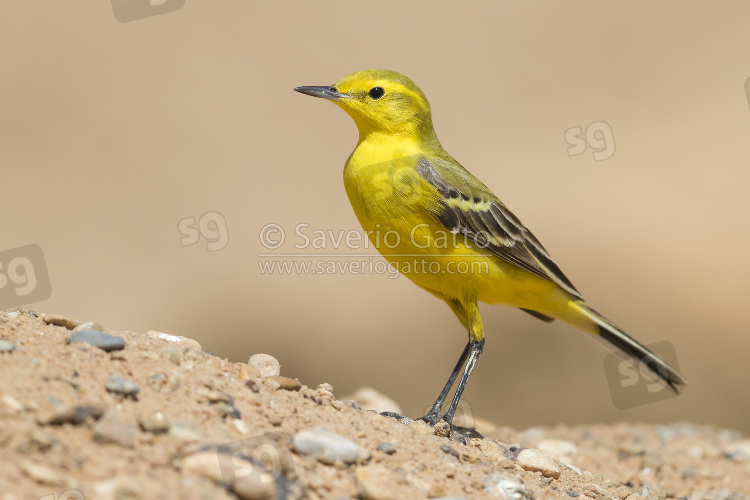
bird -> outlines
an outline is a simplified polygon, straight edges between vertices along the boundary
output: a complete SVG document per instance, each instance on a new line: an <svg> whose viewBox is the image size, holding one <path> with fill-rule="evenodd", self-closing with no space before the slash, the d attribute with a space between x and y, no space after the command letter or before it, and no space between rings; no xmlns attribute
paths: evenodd
<svg viewBox="0 0 750 500"><path fill-rule="evenodd" d="M478 434L475 430L454 426L452 421L469 379L485 344L485 333L477 302L516 307L546 322L557 319L605 341L612 347L639 361L639 366L677 394L687 381L664 361L590 306L535 236L493 192L443 149L434 129L431 108L426 96L410 78L398 72L382 69L370 69L350 74L332 85L296 87L294 91L330 101L345 111L354 121L359 133L358 142L344 165L343 176L346 193L358 220L373 245L391 265L415 284L446 303L468 333L468 340L443 390L422 420L433 426L441 425L442 432L462 441ZM441 410L460 372L459 383L446 411Z"/></svg>

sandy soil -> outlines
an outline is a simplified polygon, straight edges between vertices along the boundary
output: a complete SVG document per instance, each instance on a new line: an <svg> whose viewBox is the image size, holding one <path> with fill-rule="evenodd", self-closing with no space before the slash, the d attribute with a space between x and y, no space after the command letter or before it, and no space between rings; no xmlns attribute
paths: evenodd
<svg viewBox="0 0 750 500"><path fill-rule="evenodd" d="M19 310L0 312L0 499L125 499L302 498L316 499L533 498L657 499L682 497L714 500L750 498L750 441L733 431L685 423L662 426L624 423L616 425L515 429L479 422L487 437L463 444L435 434L435 429L418 422L402 422L336 399L331 386L277 376L278 367L268 357L250 364L230 362L207 353L193 340L150 332L107 332L124 340L124 348L107 351L87 343L68 343L79 321Z"/></svg>

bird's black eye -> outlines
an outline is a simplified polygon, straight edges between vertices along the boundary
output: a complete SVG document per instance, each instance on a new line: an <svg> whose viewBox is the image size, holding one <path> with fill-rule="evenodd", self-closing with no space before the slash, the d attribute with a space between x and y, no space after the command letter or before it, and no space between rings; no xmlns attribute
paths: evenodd
<svg viewBox="0 0 750 500"><path fill-rule="evenodd" d="M385 92L383 88L381 87L373 87L368 93L368 94L373 100L377 100L383 96Z"/></svg>

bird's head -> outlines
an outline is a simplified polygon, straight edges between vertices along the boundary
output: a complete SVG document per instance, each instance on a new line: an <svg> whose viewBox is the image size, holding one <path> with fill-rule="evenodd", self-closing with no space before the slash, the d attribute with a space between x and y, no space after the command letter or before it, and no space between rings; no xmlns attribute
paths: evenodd
<svg viewBox="0 0 750 500"><path fill-rule="evenodd" d="M354 120L362 138L373 132L378 132L393 135L400 135L430 140L434 137L434 133L429 102L423 93L411 79L394 71L377 69L360 71L349 75L331 86L306 86L293 89L305 94L330 100L346 111Z"/></svg>

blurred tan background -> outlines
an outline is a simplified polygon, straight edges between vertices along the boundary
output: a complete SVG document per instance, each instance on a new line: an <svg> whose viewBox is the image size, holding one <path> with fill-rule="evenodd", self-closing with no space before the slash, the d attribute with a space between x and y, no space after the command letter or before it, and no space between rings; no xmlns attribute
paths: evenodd
<svg viewBox="0 0 750 500"><path fill-rule="evenodd" d="M402 278L392 280L383 275L261 275L259 231L268 223L279 223L290 234L282 251L293 251L295 224L337 232L359 228L342 186L341 171L358 135L350 118L331 104L292 92L294 86L331 84L352 71L381 67L404 72L419 84L431 101L436 128L445 148L496 192L543 242L588 301L644 343L671 341L689 385L681 397L622 411L613 407L602 365L607 351L563 323L545 324L521 312L501 307L482 307L488 342L465 396L477 416L522 429L536 424L687 420L749 430L748 335L750 110L743 86L750 73L750 4L739 2L564 2L277 2L188 0L179 11L125 23L116 21L110 2L3 2L0 6L0 157L3 225L0 251L34 243L43 248L52 286L51 298L27 307L100 322L109 329L156 330L192 337L219 356L242 362L258 351L278 357L284 373L312 386L329 381L338 396L369 385L394 398L413 417L435 398L465 343L465 333L446 306ZM599 121L611 125L617 152L608 160L595 162L591 149L570 158L564 131ZM222 250L207 251L206 240L182 247L178 221L216 210L226 220L229 242Z"/></svg>

